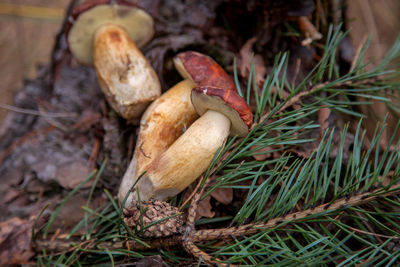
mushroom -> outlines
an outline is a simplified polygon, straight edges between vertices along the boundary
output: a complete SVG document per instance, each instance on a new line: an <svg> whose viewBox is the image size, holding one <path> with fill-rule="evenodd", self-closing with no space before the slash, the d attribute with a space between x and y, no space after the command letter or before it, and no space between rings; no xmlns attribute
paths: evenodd
<svg viewBox="0 0 400 267"><path fill-rule="evenodd" d="M186 78L186 82L192 81L192 88L188 87L185 92L176 94L178 90L174 87L150 105L142 118L139 136L134 156L121 184L118 200L122 203L130 188L137 182L137 187L141 200L145 201L151 198L159 200L164 200L179 193L191 183L205 171L218 150L225 142L229 134L240 136L246 135L252 122L252 114L246 102L238 95L233 81L217 63L209 57L196 52L184 52L174 57L174 64L182 76ZM175 127L177 118L196 112L203 116L190 125L195 118L191 115L191 120L186 120L185 125L190 126L185 132ZM137 196L130 194L126 202L126 207L130 206L132 202ZM173 113L164 106L168 100L168 106L172 105L178 107ZM185 109L179 108L183 102L188 103ZM165 142L166 136L174 138ZM161 131L172 134L161 135ZM199 87L192 90L195 84ZM172 120L172 116L179 116ZM163 144L161 149L159 143ZM172 97L172 95L181 97Z"/></svg>
<svg viewBox="0 0 400 267"><path fill-rule="evenodd" d="M92 0L80 5L74 9L67 25L67 36L69 48L74 57L81 63L94 66L100 86L105 95L108 102L121 116L128 120L133 121L138 120L146 107L161 94L161 87L155 72L148 61L138 48L146 44L154 36L153 20L151 16L131 2L123 0Z"/></svg>
<svg viewBox="0 0 400 267"><path fill-rule="evenodd" d="M156 158L168 148L198 116L191 102L190 98L192 89L195 85L191 80L185 80L172 87L151 104L144 113L140 122L140 129L136 144L135 152L126 172L123 177L119 188L118 197L120 204L124 203L125 197L127 197L125 208L130 208L135 205L134 201L133 194L128 195L129 191L152 160Z"/></svg>
<svg viewBox="0 0 400 267"><path fill-rule="evenodd" d="M242 137L248 133L252 123L252 114L249 107L242 97L240 97L236 91L214 87L205 86L203 87L197 87L192 90L191 97L192 103L195 109L201 117L194 122L168 149L156 158L146 167L146 171L138 182L138 186L141 199L146 200L152 198L159 200L164 200L177 194L183 190L203 173L208 167L219 148L223 146L229 135Z"/></svg>

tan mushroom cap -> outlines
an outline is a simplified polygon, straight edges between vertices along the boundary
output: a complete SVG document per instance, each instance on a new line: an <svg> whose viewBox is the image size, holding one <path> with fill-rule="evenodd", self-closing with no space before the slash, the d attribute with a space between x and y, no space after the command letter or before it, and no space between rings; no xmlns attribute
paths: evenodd
<svg viewBox="0 0 400 267"><path fill-rule="evenodd" d="M183 78L192 80L198 86L209 86L216 87L228 90L235 90L236 92L236 87L232 79L224 70L221 66L210 57L206 55L196 52L190 51L180 53L174 57L174 63L176 68Z"/></svg>
<svg viewBox="0 0 400 267"><path fill-rule="evenodd" d="M235 136L245 136L248 132L252 124L253 116L249 107L243 98L234 90L229 90L208 86L197 87L192 90L191 98L193 106L199 115L203 115L207 110L211 110L219 112L225 115L231 122L231 126L230 135Z"/></svg>
<svg viewBox="0 0 400 267"><path fill-rule="evenodd" d="M83 4L75 9L74 15L70 18L72 26L67 26L68 42L70 50L74 56L80 63L88 65L93 65L94 37L97 30L103 26L111 24L123 28L127 33L131 40L140 48L144 45L154 36L154 23L151 16L141 9L131 4L127 4L126 1L116 1L117 4L102 0L98 0Z"/></svg>

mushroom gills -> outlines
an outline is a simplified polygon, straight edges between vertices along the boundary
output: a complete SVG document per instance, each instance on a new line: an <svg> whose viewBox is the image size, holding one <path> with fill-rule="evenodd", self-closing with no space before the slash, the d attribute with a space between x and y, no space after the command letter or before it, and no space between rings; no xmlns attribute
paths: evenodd
<svg viewBox="0 0 400 267"><path fill-rule="evenodd" d="M94 37L93 33L103 26L110 24L122 27L127 33L131 40L139 47L144 46L152 37L154 33L153 25L154 25L152 17L142 10L131 6L112 4L103 4L94 7L82 13L73 24L73 26L68 35L68 42L72 53L78 60L81 64L92 65L93 63L93 51L94 47L93 42Z"/></svg>
<svg viewBox="0 0 400 267"><path fill-rule="evenodd" d="M229 118L222 114L212 110L208 110L186 130L186 132L182 135L163 153L157 158L147 167L147 171L138 182L139 193L142 200L146 200L152 198L159 200L164 200L179 193L201 175L208 167L220 147L223 146L229 135L231 123Z"/></svg>

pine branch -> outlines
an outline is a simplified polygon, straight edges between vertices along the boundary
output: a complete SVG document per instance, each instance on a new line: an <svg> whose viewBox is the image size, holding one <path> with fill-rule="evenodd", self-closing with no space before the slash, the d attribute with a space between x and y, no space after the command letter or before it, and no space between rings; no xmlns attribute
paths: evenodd
<svg viewBox="0 0 400 267"><path fill-rule="evenodd" d="M200 241L229 238L230 237L238 237L255 233L289 223L312 217L320 213L328 213L350 207L363 205L379 197L387 197L396 194L400 192L400 182L388 188L387 192L382 193L382 189L377 189L371 192L361 193L348 198L343 198L330 203L323 204L317 207L298 212L290 213L282 217L272 219L264 223L254 224L253 223L229 228L201 230L197 231L192 235L193 240Z"/></svg>
<svg viewBox="0 0 400 267"><path fill-rule="evenodd" d="M74 249L84 249L89 250L97 248L106 248L110 250L115 250L127 248L133 251L139 251L152 250L158 248L164 249L184 245L188 246L188 250L196 256L201 255L205 261L209 259L207 255L193 246L192 242L201 242L224 239L230 239L244 236L260 232L285 225L285 224L314 219L317 215L326 216L333 212L356 206L364 205L378 198L388 197L400 193L400 183L397 183L387 188L380 188L370 192L360 193L356 195L339 199L331 203L326 203L322 205L302 211L287 214L285 216L272 219L264 223L252 223L229 228L200 230L189 230L182 235L177 235L152 239L151 244L147 246L140 242L133 240L127 240L123 242L97 242L93 240L81 242L77 239L73 240L69 239L41 240L37 240L33 246L36 251L40 251L45 250L52 253L68 252ZM192 215L196 215L195 211L201 194L195 194L192 210ZM210 263L216 263L212 259ZM187 233L191 234L189 239Z"/></svg>

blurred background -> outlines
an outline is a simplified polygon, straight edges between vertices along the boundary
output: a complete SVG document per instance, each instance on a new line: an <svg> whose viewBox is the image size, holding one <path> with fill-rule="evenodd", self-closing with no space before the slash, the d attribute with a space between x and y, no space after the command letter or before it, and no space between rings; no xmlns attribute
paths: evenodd
<svg viewBox="0 0 400 267"><path fill-rule="evenodd" d="M36 75L37 64L45 64L49 62L50 55L54 40L62 22L64 14L70 0L0 0L0 78L1 82L0 91L0 103L12 104L12 99L15 91L22 87L23 79L34 79ZM0 108L0 123L4 118L7 111Z"/></svg>
<svg viewBox="0 0 400 267"><path fill-rule="evenodd" d="M15 91L21 88L24 79L34 79L36 75L37 64L48 64L55 36L60 28L66 8L71 0L0 0L0 77L1 81L0 92L0 103L12 104L12 99ZM352 44L357 48L367 35L371 34L373 38L370 48L367 54L368 58L374 61L378 61L390 47L394 40L400 32L400 0L349 0L344 2L347 7L347 22L351 29ZM0 124L8 111L0 108ZM331 2L339 8L342 4L342 0L332 0ZM317 4L322 0L316 0Z"/></svg>

